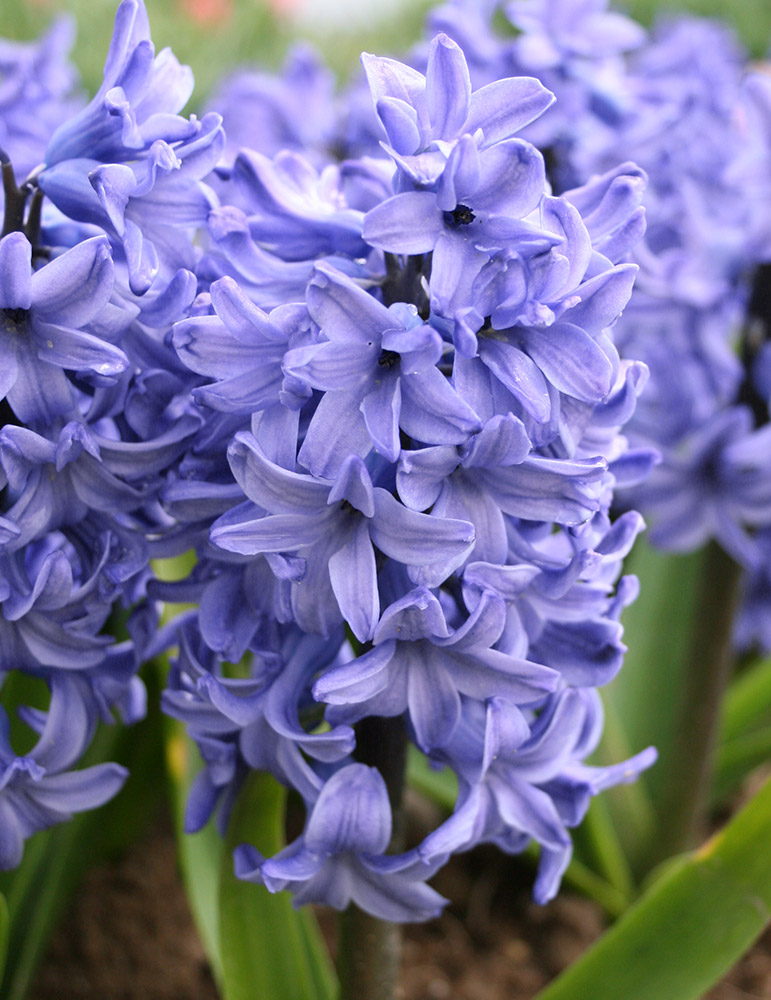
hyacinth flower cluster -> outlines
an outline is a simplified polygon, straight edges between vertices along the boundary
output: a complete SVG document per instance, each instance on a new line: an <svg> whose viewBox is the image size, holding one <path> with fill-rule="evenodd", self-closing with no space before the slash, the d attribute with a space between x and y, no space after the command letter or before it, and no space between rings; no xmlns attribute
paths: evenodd
<svg viewBox="0 0 771 1000"><path fill-rule="evenodd" d="M3 427L0 433L3 678L18 670L46 682L51 705L21 712L39 740L27 755L17 756L4 727L0 834L5 868L16 864L29 834L114 795L126 774L114 764L74 770L99 720L140 718L144 705L138 666L158 651L175 645L163 707L186 725L204 760L188 801L186 824L194 832L215 815L223 830L246 775L263 770L294 791L306 808L303 833L271 859L247 844L235 851L236 874L303 902L350 903L391 921L427 919L444 901L426 882L452 854L489 842L515 854L534 841L542 848L534 897L551 899L571 856L571 835L594 794L611 784L633 780L656 756L651 749L610 767L588 765L604 722L597 690L619 671L625 650L618 615L637 593L621 565L643 523L634 511L611 517L615 489L644 480L657 456L622 436L648 375L645 364L619 355L613 330L632 293L637 267L628 261L641 235L644 174L636 166L612 167L558 196L552 194L542 153L520 134L551 114L553 94L532 76L507 74L475 87L463 49L444 32L434 35L422 69L370 54L363 57L367 90L310 137L297 130L284 150L275 147L288 113L320 69L308 56L261 102L266 148L233 148L216 113L183 117L193 77L167 50L155 55L143 0L122 0L100 90L49 134L34 171L17 186L9 140L0 272ZM409 742L434 766L455 773L460 791L452 815L417 845L394 838L399 781L389 763ZM151 559L194 552L196 565L181 583L155 579ZM163 629L157 627L158 602L192 605ZM117 609L129 611L127 635L116 635Z"/></svg>
<svg viewBox="0 0 771 1000"><path fill-rule="evenodd" d="M735 636L738 646L768 648L768 600L771 593L767 556L771 521L771 450L769 443L768 265L769 259L769 76L762 68L748 68L748 58L726 25L691 17L662 21L650 36L630 19L608 10L606 0L560 3L523 0L474 8L459 1L432 12L430 22L463 44L474 30L474 58L468 60L475 81L482 84L502 72L527 72L537 77L557 95L556 114L544 116L526 132L547 154L550 178L557 190L572 187L629 159L646 173L646 233L628 256L641 267L629 304L614 333L620 350L648 364L651 383L626 431L636 447L656 447L663 459L645 482L617 499L642 511L650 526L649 541L670 552L689 552L714 539L745 570L744 605ZM493 28L493 12L504 13L517 34L500 37ZM421 65L426 53L419 49L414 59Z"/></svg>
<svg viewBox="0 0 771 1000"><path fill-rule="evenodd" d="M0 249L0 483L3 495L0 516L0 678L27 732L20 738L4 708L1 717L0 868L18 866L28 836L111 799L128 777L125 768L108 762L77 769L99 723L134 722L145 714L146 692L136 672L157 639L157 608L146 599L150 557L168 520L159 505L163 474L181 458L202 420L182 407L164 412L171 398L166 390L154 392L154 383L174 384L175 373L162 362L163 328L196 293L195 276L173 265L176 253L192 262L195 223L205 223L209 195L181 166L181 157L210 148L211 160L199 170L206 174L219 157L218 122L205 124L176 115L189 94L169 87L170 80L187 76L168 53L154 57L144 8L133 2L120 7L102 89L88 106L73 91L74 74L64 59L69 28L60 22L39 45L4 46L3 171L4 218ZM151 226L133 222L143 211L154 221L153 194L167 204L160 255L151 242ZM149 282L165 267L173 270L150 291ZM163 190L170 172L179 174L178 188ZM178 212L199 209L182 223ZM142 299L131 286L149 292Z"/></svg>
<svg viewBox="0 0 771 1000"><path fill-rule="evenodd" d="M635 497L651 521L651 541L673 551L692 550L712 538L749 571L765 563L758 542L771 522L771 453L768 447L768 388L761 379L768 314L763 292L770 250L767 211L767 129L757 127L768 103L768 84L761 72L743 77L746 57L725 27L692 20L666 24L630 59L626 80L635 100L613 134L584 157L583 170L595 170L619 153L634 158L649 172L648 227L644 243L636 255L642 267L634 297L617 334L621 343L644 358L654 372L654 389L637 414L630 432L636 441L656 442L664 461ZM666 329L666 348L659 333Z"/></svg>

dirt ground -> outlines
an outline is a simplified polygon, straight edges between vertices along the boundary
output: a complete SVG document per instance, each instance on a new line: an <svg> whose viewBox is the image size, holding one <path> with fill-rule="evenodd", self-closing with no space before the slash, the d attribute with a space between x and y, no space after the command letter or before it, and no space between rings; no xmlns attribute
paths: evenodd
<svg viewBox="0 0 771 1000"><path fill-rule="evenodd" d="M161 824L122 861L93 870L73 901L33 985L29 1000L219 1000L206 958L191 921L176 866L173 836L167 824ZM600 935L605 922L598 906L566 892L544 908L529 900L530 872L509 861L501 868L501 855L483 850L453 861L433 882L439 890L457 902L438 921L406 928L400 1000L529 1000ZM771 930L708 996L708 1000L769 1000L771 996Z"/></svg>

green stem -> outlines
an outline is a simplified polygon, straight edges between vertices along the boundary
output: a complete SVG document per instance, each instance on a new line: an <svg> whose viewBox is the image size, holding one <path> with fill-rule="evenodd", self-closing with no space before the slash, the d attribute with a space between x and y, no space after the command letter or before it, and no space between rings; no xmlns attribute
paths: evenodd
<svg viewBox="0 0 771 1000"><path fill-rule="evenodd" d="M401 926L371 916L352 904L341 916L339 924L338 971L341 985L340 1000L394 1000L399 975L401 955ZM378 768L386 783L394 821L390 850L399 851L403 843L403 836L401 803L406 763L406 736L402 719L372 718L364 719L357 727L356 756L361 762Z"/></svg>
<svg viewBox="0 0 771 1000"><path fill-rule="evenodd" d="M340 1000L393 1000L399 973L401 957L401 938L398 926L371 916L352 905L340 916L339 929L340 933L338 967L341 989Z"/></svg>
<svg viewBox="0 0 771 1000"><path fill-rule="evenodd" d="M33 248L33 254L37 256L41 255L45 255L39 245L42 217L43 192L38 188L34 188L30 202L26 225L26 234L29 241Z"/></svg>
<svg viewBox="0 0 771 1000"><path fill-rule="evenodd" d="M28 193L24 189L20 189L17 185L13 168L11 163L4 151L0 150L0 171L2 175L2 182L5 202L2 235L4 237L12 232L23 230L24 222L24 215Z"/></svg>
<svg viewBox="0 0 771 1000"><path fill-rule="evenodd" d="M662 803L661 813L665 821L654 848L656 862L694 846L703 836L709 796L713 759L721 713L722 700L733 662L731 647L732 627L739 594L740 568L716 542L710 542L706 548L704 569L684 681L683 713L679 721L674 756L677 764Z"/></svg>

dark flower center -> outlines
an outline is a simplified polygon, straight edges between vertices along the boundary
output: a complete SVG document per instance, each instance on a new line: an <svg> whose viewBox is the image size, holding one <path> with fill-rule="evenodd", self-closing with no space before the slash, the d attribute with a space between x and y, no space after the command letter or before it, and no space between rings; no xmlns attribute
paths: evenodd
<svg viewBox="0 0 771 1000"><path fill-rule="evenodd" d="M447 225L454 226L467 225L474 221L475 217L474 213L468 206L459 203L451 212L444 212L444 220Z"/></svg>
<svg viewBox="0 0 771 1000"><path fill-rule="evenodd" d="M382 350L378 360L378 365L389 369L394 367L399 362L400 358L399 353L387 350Z"/></svg>
<svg viewBox="0 0 771 1000"><path fill-rule="evenodd" d="M2 312L3 316L10 320L13 325L20 326L24 323L28 315L28 311L21 308L12 308L10 309L3 309Z"/></svg>

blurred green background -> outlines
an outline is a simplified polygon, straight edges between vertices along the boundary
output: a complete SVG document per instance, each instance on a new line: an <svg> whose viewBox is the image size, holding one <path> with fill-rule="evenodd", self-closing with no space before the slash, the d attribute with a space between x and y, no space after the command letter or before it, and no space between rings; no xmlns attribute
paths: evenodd
<svg viewBox="0 0 771 1000"><path fill-rule="evenodd" d="M292 38L303 37L316 44L339 74L352 69L360 51L399 52L417 37L430 0L370 0L366 6L367 20L344 13L357 9L342 7L340 1L326 0L326 5L339 13L324 26L323 14L306 12L312 0L147 0L156 47L171 46L181 61L191 64L195 70L198 102L204 98L222 73L247 62L277 69ZM73 16L78 30L73 54L88 91L97 89L118 0L0 0L0 36L18 39L36 38L56 13L66 12ZM766 54L771 36L771 0L681 0L676 4L654 0L628 0L622 5L640 20L650 24L657 11L687 10L725 17L734 24L754 57Z"/></svg>

